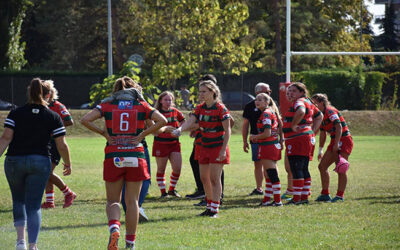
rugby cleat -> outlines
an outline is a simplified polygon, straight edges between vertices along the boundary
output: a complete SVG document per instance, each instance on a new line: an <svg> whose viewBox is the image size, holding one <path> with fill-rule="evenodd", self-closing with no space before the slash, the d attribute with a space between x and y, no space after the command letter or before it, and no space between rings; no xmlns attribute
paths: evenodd
<svg viewBox="0 0 400 250"><path fill-rule="evenodd" d="M327 202L331 201L331 199L330 195L322 194L320 195L319 195L315 201L320 202Z"/></svg>
<svg viewBox="0 0 400 250"><path fill-rule="evenodd" d="M118 242L120 235L120 233L118 229L114 228L110 233L109 241L107 250L118 250Z"/></svg>
<svg viewBox="0 0 400 250"><path fill-rule="evenodd" d="M332 203L339 202L344 202L344 198L338 196L334 197L331 201Z"/></svg>
<svg viewBox="0 0 400 250"><path fill-rule="evenodd" d="M46 209L55 208L55 204L50 202L44 202L43 204L42 202L41 208Z"/></svg>
<svg viewBox="0 0 400 250"><path fill-rule="evenodd" d="M67 208L71 206L77 195L73 192L69 193L71 194L65 196L65 198L63 208Z"/></svg>

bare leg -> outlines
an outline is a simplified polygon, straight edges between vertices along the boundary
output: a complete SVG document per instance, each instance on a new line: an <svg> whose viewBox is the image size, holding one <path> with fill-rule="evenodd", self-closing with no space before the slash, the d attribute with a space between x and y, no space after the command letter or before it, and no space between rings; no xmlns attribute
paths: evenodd
<svg viewBox="0 0 400 250"><path fill-rule="evenodd" d="M141 181L139 182L126 182L126 186L125 199L127 207L126 216L125 215L126 227L126 234L131 235L136 234L138 221L139 217L139 208L138 201L142 183Z"/></svg>
<svg viewBox="0 0 400 250"><path fill-rule="evenodd" d="M121 213L119 204L121 199L121 193L124 181L125 180L121 179L114 182L105 182L106 190L106 196L107 200L106 213L109 221L110 220L120 220Z"/></svg>
<svg viewBox="0 0 400 250"><path fill-rule="evenodd" d="M320 173L322 190L325 190L329 189L330 181L330 176L328 170L329 166L336 161L337 155L338 154L335 154L331 151L326 151L321 160L318 166Z"/></svg>
<svg viewBox="0 0 400 250"><path fill-rule="evenodd" d="M264 175L264 171L263 166L260 160L258 161L254 161L254 174L256 182L256 186L257 190L262 190L262 186Z"/></svg>
<svg viewBox="0 0 400 250"><path fill-rule="evenodd" d="M212 199L213 195L212 191L213 192L211 184L210 175L210 165L208 164L200 164L200 177L203 184L204 189L207 199Z"/></svg>
<svg viewBox="0 0 400 250"><path fill-rule="evenodd" d="M223 164L210 164L210 178L212 190L212 197L209 197L214 201L219 201L221 198L222 188L221 177L223 166Z"/></svg>

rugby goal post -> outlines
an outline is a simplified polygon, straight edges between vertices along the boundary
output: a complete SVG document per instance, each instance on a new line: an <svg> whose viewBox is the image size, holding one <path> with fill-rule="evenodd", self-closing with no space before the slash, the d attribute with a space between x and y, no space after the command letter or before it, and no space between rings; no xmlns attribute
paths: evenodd
<svg viewBox="0 0 400 250"><path fill-rule="evenodd" d="M290 73L291 75L291 55L325 55L329 56L334 55L357 55L361 56L380 55L396 55L400 56L400 52L342 52L335 52L313 51L291 51L291 0L286 0L286 83L280 83L279 89L280 95L279 101L280 107L287 107L288 105L284 94L288 85L290 84L291 80Z"/></svg>

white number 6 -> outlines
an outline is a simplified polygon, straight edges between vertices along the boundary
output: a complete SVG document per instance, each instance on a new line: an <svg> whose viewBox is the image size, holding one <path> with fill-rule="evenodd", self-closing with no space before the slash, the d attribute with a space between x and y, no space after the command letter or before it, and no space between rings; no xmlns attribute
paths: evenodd
<svg viewBox="0 0 400 250"><path fill-rule="evenodd" d="M124 118L128 119L129 117L129 113L121 113L120 118L120 131L128 131L129 127L129 123L126 119L125 121Z"/></svg>

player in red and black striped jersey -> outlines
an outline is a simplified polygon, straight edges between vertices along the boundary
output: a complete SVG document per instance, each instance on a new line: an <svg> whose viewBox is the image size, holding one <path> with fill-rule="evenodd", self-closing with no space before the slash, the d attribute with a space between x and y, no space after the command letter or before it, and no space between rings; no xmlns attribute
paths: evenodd
<svg viewBox="0 0 400 250"><path fill-rule="evenodd" d="M322 121L323 117L322 113L311 101L310 106L310 110L312 113L312 119L313 121L311 126L313 133L311 137L311 146L310 150L309 161L312 161L315 147L315 135L318 133L320 125ZM290 166L287 154L287 152L285 152L284 161L285 169L287 173L287 189L285 193L283 194L281 198L284 199L290 200L293 196L294 192L293 187L293 176L290 169ZM306 181L305 179L305 186L310 186L311 184L311 179L307 179ZM309 196L311 195L311 191L310 189Z"/></svg>
<svg viewBox="0 0 400 250"><path fill-rule="evenodd" d="M69 188L61 178L61 177L54 173L54 169L58 164L61 158L56 146L54 139L51 139L50 144L50 150L52 165L52 171L46 186L45 195L46 193L46 201L40 206L43 208L54 208L55 206L54 186L55 184L64 195L64 203L63 207L66 208L72 205L73 202L77 195L71 190ZM62 103L58 101L58 92L54 85L53 80L46 80L50 87L50 91L49 108L57 113L61 118L65 127L73 125L73 121L72 117L66 107Z"/></svg>
<svg viewBox="0 0 400 250"><path fill-rule="evenodd" d="M182 125L185 119L182 113L174 107L174 94L168 91L165 91L160 94L156 102L155 107L163 116L165 116L168 122L163 132L160 133L154 137L152 156L156 157L157 169L157 173L156 175L158 186L161 192L161 198L169 196L177 197L181 197L175 188L179 179L181 171L182 163L181 149L179 139L171 134L171 132ZM166 189L165 170L169 159L172 170L170 177L170 185L167 193Z"/></svg>
<svg viewBox="0 0 400 250"><path fill-rule="evenodd" d="M347 176L346 172L348 168L348 159L352 151L353 145L353 141L348 127L341 113L334 107L330 103L326 94L320 94L320 93L313 96L313 100L324 113L324 117L321 125L318 160L321 160L319 165L322 187L321 195L317 199L317 201L330 201L334 202L338 201L342 201L347 183ZM331 200L329 189L329 185L330 179L328 170L329 166L335 162L339 162L340 158L339 155L346 160L345 168L338 169L338 166L335 170L338 174L338 187L336 197ZM331 137L331 141L324 155L322 151L326 140L326 135L328 132Z"/></svg>
<svg viewBox="0 0 400 250"><path fill-rule="evenodd" d="M293 177L293 188L294 192L293 199L287 204L307 204L311 186L311 176L308 169L310 153L312 146L313 127L319 127L319 124L314 124L313 115L312 102L307 97L307 89L304 84L297 82L291 84L287 89L286 97L291 104L288 110L284 115L283 127L283 131L285 138L286 152Z"/></svg>
<svg viewBox="0 0 400 250"><path fill-rule="evenodd" d="M229 164L229 155L228 142L230 138L231 132L230 122L231 118L229 111L220 100L220 91L217 85L211 81L201 81L199 88L199 97L205 101L197 106L194 113L185 124L173 133L179 135L181 131L188 130L192 128L194 122L198 120L201 133L201 147L198 155L198 159L200 166L200 175L206 195L207 205L207 209L199 215L205 216L216 217L219 209L222 190L221 177L223 166L225 164Z"/></svg>
<svg viewBox="0 0 400 250"><path fill-rule="evenodd" d="M141 142L147 135L156 131L167 123L166 118L142 99L137 90L132 88L132 85L124 77L117 80L114 87L114 92L112 96L102 101L103 102L82 118L81 123L89 129L103 136L108 140L105 149L105 156L103 174L103 178L106 183L106 188L107 204L106 209L110 233L108 249L118 249L118 241L120 234L120 204L122 188L125 181L125 200L127 207L125 216L126 230L126 244L127 248L134 248L139 212L138 202L142 181L150 178L145 157L144 148ZM105 122L106 130L98 127L94 121L104 116ZM149 119L156 122L145 130L145 121Z"/></svg>
<svg viewBox="0 0 400 250"><path fill-rule="evenodd" d="M255 103L256 106L262 113L257 122L258 135L250 135L251 142L258 144L258 158L260 161L267 174L265 192L263 201L261 203L262 206L282 206L280 193L281 187L277 169L277 161L281 159L281 152L282 146L280 138L282 134L281 130L282 124L277 106L270 96L265 93L261 93L256 96ZM270 201L273 194L273 202Z"/></svg>

